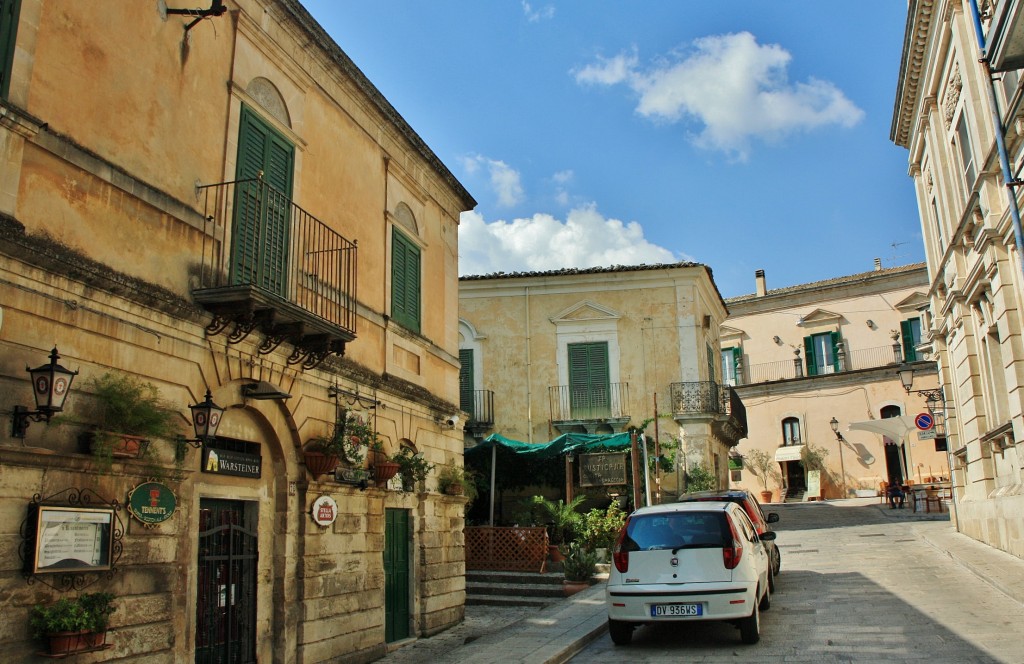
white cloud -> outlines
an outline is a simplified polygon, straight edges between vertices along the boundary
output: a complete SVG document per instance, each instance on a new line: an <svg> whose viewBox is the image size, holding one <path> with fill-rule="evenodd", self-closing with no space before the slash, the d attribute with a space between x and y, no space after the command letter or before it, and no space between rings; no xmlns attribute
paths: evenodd
<svg viewBox="0 0 1024 664"><path fill-rule="evenodd" d="M502 161L479 156L463 157L463 167L470 176L476 173L483 167L487 169L491 186L498 198L498 205L504 207L513 207L522 201L524 194L520 173Z"/></svg>
<svg viewBox="0 0 1024 664"><path fill-rule="evenodd" d="M612 85L620 83L636 76L635 70L638 64L638 58L635 51L631 54L620 54L612 58L605 58L598 55L598 62L584 67L573 72L577 83Z"/></svg>
<svg viewBox="0 0 1024 664"><path fill-rule="evenodd" d="M535 271L624 265L670 263L693 259L648 242L639 223L606 218L597 209L595 203L570 210L564 222L549 214L537 213L530 217L487 222L479 212L472 211L461 214L459 234L459 270L461 275L488 274L499 272Z"/></svg>
<svg viewBox="0 0 1024 664"><path fill-rule="evenodd" d="M787 70L792 56L779 45L759 45L752 33L742 32L697 39L690 54L672 54L644 70L640 68L635 54L623 54L610 59L600 58L575 74L577 82L610 85L625 82L638 96L637 112L643 116L673 122L696 119L704 128L695 135L695 142L702 147L722 151L742 159L746 159L752 138L773 142L790 133L832 125L848 127L862 120L863 112L832 83L813 78L803 82L789 82Z"/></svg>
<svg viewBox="0 0 1024 664"><path fill-rule="evenodd" d="M555 13L555 8L551 5L547 5L542 8L534 10L531 4L523 0L521 3L524 14L529 22L538 22L543 19L552 19Z"/></svg>
<svg viewBox="0 0 1024 664"><path fill-rule="evenodd" d="M565 184L571 181L574 177L574 172L570 169L566 169L568 170L559 171L555 173L552 177L553 181L559 184Z"/></svg>

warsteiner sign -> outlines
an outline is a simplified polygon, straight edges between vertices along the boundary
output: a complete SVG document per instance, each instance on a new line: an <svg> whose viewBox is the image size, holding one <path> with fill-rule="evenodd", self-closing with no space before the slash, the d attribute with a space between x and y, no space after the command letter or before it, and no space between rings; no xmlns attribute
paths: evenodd
<svg viewBox="0 0 1024 664"><path fill-rule="evenodd" d="M135 518L147 525L158 524L168 519L174 514L176 507L176 498L171 490L160 482L147 482L137 486L129 493L127 509Z"/></svg>
<svg viewBox="0 0 1024 664"><path fill-rule="evenodd" d="M580 486L596 486L625 485L627 481L627 455L623 453L609 453L605 454L581 454L579 458Z"/></svg>

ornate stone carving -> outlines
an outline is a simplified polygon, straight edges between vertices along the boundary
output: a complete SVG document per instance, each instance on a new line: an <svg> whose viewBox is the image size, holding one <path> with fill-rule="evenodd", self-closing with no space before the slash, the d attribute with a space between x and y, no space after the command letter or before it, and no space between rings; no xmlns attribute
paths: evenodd
<svg viewBox="0 0 1024 664"><path fill-rule="evenodd" d="M952 122L960 96L962 88L962 82L958 65L954 65L954 69L947 85L943 104L945 125L948 130L951 126Z"/></svg>
<svg viewBox="0 0 1024 664"><path fill-rule="evenodd" d="M258 104L273 117L286 126L291 127L287 106L282 96L272 82L262 77L256 77L248 85L245 92Z"/></svg>

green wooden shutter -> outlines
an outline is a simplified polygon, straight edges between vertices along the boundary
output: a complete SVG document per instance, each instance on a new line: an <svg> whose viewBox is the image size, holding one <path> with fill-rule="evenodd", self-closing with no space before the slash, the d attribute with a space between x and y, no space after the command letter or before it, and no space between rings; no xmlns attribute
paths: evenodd
<svg viewBox="0 0 1024 664"><path fill-rule="evenodd" d="M912 362L917 360L914 335L913 322L920 319L908 319L901 322L901 333L903 341L904 359L905 362Z"/></svg>
<svg viewBox="0 0 1024 664"><path fill-rule="evenodd" d="M383 558L385 594L385 641L389 643L408 638L411 613L410 606L410 514L407 509L385 509L385 537Z"/></svg>
<svg viewBox="0 0 1024 664"><path fill-rule="evenodd" d="M841 338L839 332L830 333L831 338L832 358L833 368L835 372L840 372L839 355L839 343Z"/></svg>
<svg viewBox="0 0 1024 664"><path fill-rule="evenodd" d="M570 405L573 419L590 419L610 416L610 375L608 363L608 342L568 344Z"/></svg>
<svg viewBox="0 0 1024 664"><path fill-rule="evenodd" d="M420 332L421 321L420 304L420 272L421 258L419 248L396 229L393 233L392 252L392 319L415 332Z"/></svg>
<svg viewBox="0 0 1024 664"><path fill-rule="evenodd" d="M288 252L290 228L291 194L293 181L294 147L253 111L243 104L241 113L236 178L240 180L253 180L263 173L263 186L257 181L239 183L236 187L234 236L232 258L232 283L253 284L275 294L287 297Z"/></svg>
<svg viewBox="0 0 1024 664"><path fill-rule="evenodd" d="M15 50L18 23L20 12L20 0L0 0L0 97L6 99L9 92L11 73Z"/></svg>
<svg viewBox="0 0 1024 664"><path fill-rule="evenodd" d="M460 397L460 409L474 416L474 353L472 349L460 349L459 353L460 365L459 383Z"/></svg>
<svg viewBox="0 0 1024 664"><path fill-rule="evenodd" d="M804 337L805 359L806 368L808 377L817 375L817 366L812 336Z"/></svg>

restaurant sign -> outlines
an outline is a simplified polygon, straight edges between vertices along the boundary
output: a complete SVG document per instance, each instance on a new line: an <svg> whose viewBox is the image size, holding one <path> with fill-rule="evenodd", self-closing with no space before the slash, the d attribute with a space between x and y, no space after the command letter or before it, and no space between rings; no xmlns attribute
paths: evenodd
<svg viewBox="0 0 1024 664"><path fill-rule="evenodd" d="M262 457L258 454L254 454L210 448L203 446L201 472L255 478L260 478Z"/></svg>
<svg viewBox="0 0 1024 664"><path fill-rule="evenodd" d="M598 486L623 485L627 483L627 455L622 453L613 453L609 454L579 454L580 486Z"/></svg>
<svg viewBox="0 0 1024 664"><path fill-rule="evenodd" d="M147 525L154 525L167 520L173 515L176 509L176 498L172 490L160 482L147 482L137 486L129 492L127 509L132 516Z"/></svg>

